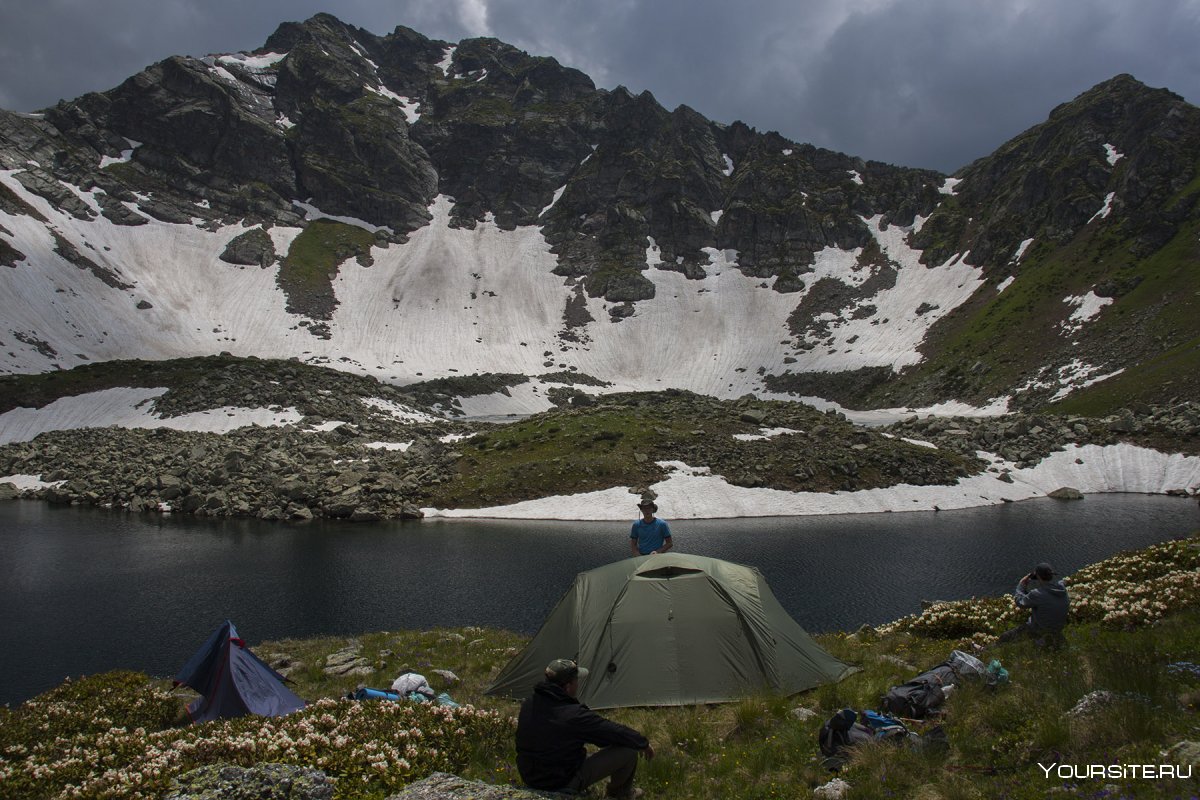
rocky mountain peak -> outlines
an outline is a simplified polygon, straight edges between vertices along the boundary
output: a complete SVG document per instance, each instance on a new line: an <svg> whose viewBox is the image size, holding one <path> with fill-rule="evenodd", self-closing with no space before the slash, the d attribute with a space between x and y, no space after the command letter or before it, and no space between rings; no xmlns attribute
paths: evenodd
<svg viewBox="0 0 1200 800"><path fill-rule="evenodd" d="M953 201L932 218L918 240L928 262L940 261L958 252L970 251L969 263L1005 266L1022 241L1032 238L1065 244L1080 232L1105 205L1107 196L1130 212L1119 219L1136 229L1137 248L1145 255L1163 246L1176 228L1160 212L1167 199L1196 178L1196 154L1200 145L1200 111L1167 90L1149 88L1129 75L1118 75L1053 110L1048 119L1004 144L994 153L961 170Z"/></svg>
<svg viewBox="0 0 1200 800"><path fill-rule="evenodd" d="M339 47L357 43L378 41L378 37L364 30L347 24L331 14L320 12L302 22L283 22L267 39L261 51L270 52L285 53L304 43L315 43Z"/></svg>
<svg viewBox="0 0 1200 800"><path fill-rule="evenodd" d="M1031 308L1043 308L1049 350L1067 355L1064 296L1118 299L1153 282L1138 270L1154 256L1177 265L1197 224L1200 111L1173 94L1120 74L1059 107L1043 122L960 171L951 182L937 172L899 167L826 150L739 122L716 124L686 105L667 111L649 91L601 90L581 72L489 37L442 43L402 26L381 37L320 13L303 22L284 23L255 52L167 58L111 89L59 104L41 116L0 113L0 212L34 221L42 234L0 223L0 266L67 262L114 290L132 292L141 284L123 273L141 268L141 227L159 235L158 222L206 232L218 264L273 271L285 318L317 337L332 337L350 266L399 262L398 248L437 218L434 242L476 230L477 258L492 259L495 243L536 236L523 255L562 294L560 307L544 314L551 328L536 365L568 367L550 355L603 337L654 309L701 315L718 332L728 305L706 305L719 286L752 298L738 313L770 317L756 363L729 363L715 382L750 391L741 373L780 375L861 368L897 389L886 401L992 393L1028 382L1038 353L1009 353L1007 372L994 366L1006 325L1033 325ZM27 343L0 356L20 365L63 366L53 353L106 358L112 354L36 333L63 324L52 313L44 323L0 326L0 341ZM454 238L456 256L426 267L422 286L399 291L400 274L384 290L392 304L375 315L381 321L416 292L433 291L461 271L465 244ZM957 362L916 368L910 387L893 383L920 341L927 361L975 358L979 366L966 381ZM488 315L477 304L485 271L472 269L472 287L449 305L474 327ZM1003 326L975 319L1021 293L1057 294L1050 306L1026 300ZM1168 290L1136 309L1139 319L1157 319ZM881 332L898 321L909 326L901 347ZM141 312L170 304L140 296L130 299ZM904 276L944 297L935 302L901 280ZM1114 366L1127 362L1107 350L1096 361ZM712 350L720 360L731 346L715 337ZM1002 286L1036 277L996 301Z"/></svg>

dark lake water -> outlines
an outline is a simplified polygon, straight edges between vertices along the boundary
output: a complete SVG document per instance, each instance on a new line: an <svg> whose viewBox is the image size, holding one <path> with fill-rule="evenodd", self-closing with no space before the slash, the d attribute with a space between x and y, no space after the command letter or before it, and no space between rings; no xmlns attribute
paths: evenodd
<svg viewBox="0 0 1200 800"><path fill-rule="evenodd" d="M58 684L64 678L124 667L162 676L172 676L220 622L229 617L250 644L281 638L468 625L492 626L532 634L577 573L626 556L629 523L599 522L435 521L411 523L281 525L244 520L220 521L53 506L31 501L0 503L0 703L16 703ZM1194 500L1142 495L1093 495L1078 503L1037 500L986 508L937 512L672 522L677 550L753 565L763 573L785 608L810 632L846 630L916 612L922 599L951 599L1006 592L1037 561L1048 560L1063 574L1123 550L1170 539L1200 529L1200 513Z"/></svg>

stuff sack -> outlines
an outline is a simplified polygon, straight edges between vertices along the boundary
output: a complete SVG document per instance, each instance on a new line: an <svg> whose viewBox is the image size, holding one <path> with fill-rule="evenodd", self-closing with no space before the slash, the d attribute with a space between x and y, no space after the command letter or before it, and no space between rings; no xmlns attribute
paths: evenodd
<svg viewBox="0 0 1200 800"><path fill-rule="evenodd" d="M409 672L401 675L393 682L391 689L396 692L406 696L416 693L422 694L429 699L433 699L436 694L423 675Z"/></svg>
<svg viewBox="0 0 1200 800"><path fill-rule="evenodd" d="M871 710L863 710L859 717L863 724L870 728L874 733L876 739L884 739L907 734L907 727L899 720L887 715Z"/></svg>
<svg viewBox="0 0 1200 800"><path fill-rule="evenodd" d="M983 661L971 654L958 650L953 650L946 662L959 678L966 679L983 678L986 672L987 668Z"/></svg>
<svg viewBox="0 0 1200 800"><path fill-rule="evenodd" d="M361 687L347 695L348 698L360 701L373 699L398 701L404 698L399 692L363 687Z"/></svg>

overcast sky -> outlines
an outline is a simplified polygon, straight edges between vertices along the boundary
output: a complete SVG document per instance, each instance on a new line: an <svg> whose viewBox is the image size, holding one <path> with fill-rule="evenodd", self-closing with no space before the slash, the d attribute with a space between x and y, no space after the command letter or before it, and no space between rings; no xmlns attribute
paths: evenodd
<svg viewBox="0 0 1200 800"><path fill-rule="evenodd" d="M323 10L380 36L403 24L433 38L454 41L473 36L493 36L536 55L550 55L587 73L603 89L623 84L636 92L649 89L668 109L684 103L720 123L741 120L757 128L865 158L952 172L1047 117L1052 107L1117 74L1128 72L1151 87L1167 87L1191 102L1200 102L1200 0L587 0L340 0L336 3L275 0L0 0L0 108L27 112L91 91L111 88L148 65L174 54L199 55L257 49L281 21L301 20Z"/></svg>

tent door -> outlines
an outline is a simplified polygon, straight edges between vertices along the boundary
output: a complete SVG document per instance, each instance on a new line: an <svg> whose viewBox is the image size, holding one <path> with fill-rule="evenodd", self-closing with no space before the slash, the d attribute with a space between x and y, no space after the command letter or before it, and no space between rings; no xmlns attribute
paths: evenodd
<svg viewBox="0 0 1200 800"><path fill-rule="evenodd" d="M685 573L669 578L645 577L632 579L615 606L593 662L595 671L584 688L583 702L599 708L621 705L654 704L688 704L724 700L763 685L760 665L742 619L727 597L705 573Z"/></svg>

